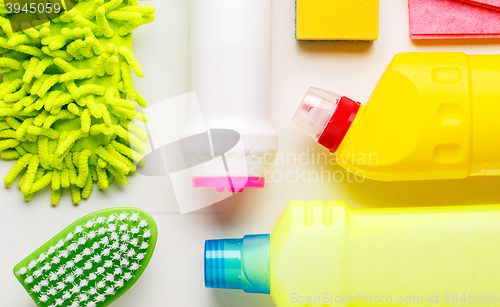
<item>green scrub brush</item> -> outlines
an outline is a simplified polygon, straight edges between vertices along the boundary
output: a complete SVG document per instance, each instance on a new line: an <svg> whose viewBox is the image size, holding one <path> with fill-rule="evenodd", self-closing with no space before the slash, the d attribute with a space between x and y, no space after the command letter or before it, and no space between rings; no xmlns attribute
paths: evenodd
<svg viewBox="0 0 500 307"><path fill-rule="evenodd" d="M6 187L12 186L19 175L23 174L19 182L19 187L28 202L37 191L49 185L53 188L52 205L59 203L63 188L71 188L73 202L77 204L90 196L95 181L100 189L106 189L115 178L120 185L126 185L126 176L136 170L136 166L144 163L142 154L146 151L147 134L135 124L136 120L147 122L149 117L136 110L136 103L143 108L148 104L133 87L131 69L140 78L145 76L132 51L132 31L140 26L153 21L155 9L151 6L139 6L135 0L80 0L75 7L57 19L14 33L5 13L4 2L0 0L5 14L0 14L0 52L4 54L0 61L0 70L4 78L4 83L0 84L0 157L6 160L18 160L4 179Z"/></svg>
<svg viewBox="0 0 500 307"><path fill-rule="evenodd" d="M150 215L142 210L134 208L113 208L96 212L80 219L69 226L13 268L17 278L39 307L53 307L57 306L80 307L102 307L107 306L128 290L139 278L151 259L157 240L157 230L155 222Z"/></svg>

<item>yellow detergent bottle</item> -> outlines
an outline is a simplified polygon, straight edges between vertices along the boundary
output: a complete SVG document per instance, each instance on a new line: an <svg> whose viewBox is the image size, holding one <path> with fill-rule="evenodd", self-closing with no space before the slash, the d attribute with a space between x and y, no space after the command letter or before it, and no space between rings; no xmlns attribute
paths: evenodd
<svg viewBox="0 0 500 307"><path fill-rule="evenodd" d="M207 287L216 288L243 289L247 292L271 294L277 307L373 306L383 304L393 304L401 306L498 306L500 287L500 206L480 206L417 208L353 209L341 201L313 201L308 203L303 201L292 201L278 221L271 235L251 235L240 239L207 241L205 248L205 282Z"/></svg>
<svg viewBox="0 0 500 307"><path fill-rule="evenodd" d="M338 163L348 170L366 178L389 181L407 180L457 179L471 176L500 175L500 55L468 55L461 53L401 53L395 57L383 75L366 106L342 96L314 88L308 91L293 120L320 143L338 155Z"/></svg>

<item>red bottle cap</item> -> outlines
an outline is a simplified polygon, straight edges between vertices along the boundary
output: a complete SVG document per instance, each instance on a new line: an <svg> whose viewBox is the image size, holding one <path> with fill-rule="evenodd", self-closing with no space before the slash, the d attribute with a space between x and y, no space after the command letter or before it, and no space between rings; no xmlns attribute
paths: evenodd
<svg viewBox="0 0 500 307"><path fill-rule="evenodd" d="M318 143L329 149L332 152L336 152L341 143L345 137L356 116L361 104L348 98L344 96L340 99L337 107L335 111L322 134L318 140Z"/></svg>

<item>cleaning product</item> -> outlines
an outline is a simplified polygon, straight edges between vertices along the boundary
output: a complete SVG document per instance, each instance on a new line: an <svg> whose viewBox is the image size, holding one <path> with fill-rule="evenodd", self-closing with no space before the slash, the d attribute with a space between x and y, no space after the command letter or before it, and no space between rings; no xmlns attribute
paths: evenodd
<svg viewBox="0 0 500 307"><path fill-rule="evenodd" d="M357 175L372 179L389 181L408 180L459 179L471 176L500 176L500 125L498 121L500 114L500 105L491 103L500 99L500 89L496 81L500 75L500 55L466 55L462 53L402 53L395 57L383 75L366 106L348 98L314 88L307 93L293 120L321 144L337 154L337 163Z"/></svg>
<svg viewBox="0 0 500 307"><path fill-rule="evenodd" d="M152 256L157 240L157 227L151 216L143 210L135 208L113 208L99 211L88 215L73 223L15 266L14 271L17 278L39 307L67 306L76 307L103 307L109 305L128 290L140 277L146 268Z"/></svg>
<svg viewBox="0 0 500 307"><path fill-rule="evenodd" d="M224 164L220 168L210 167L192 171L193 187L207 187L216 188L220 193L226 189L236 192L246 187L264 188L266 174L277 152L278 144L277 132L272 124L270 110L271 85L272 31L272 0L210 0L190 0L189 67L189 90L195 92L212 146L187 147L183 147L184 155L192 165L201 164L206 156L225 158ZM185 130L185 137L197 134L196 127L198 119L191 119ZM238 133L243 149L232 144L230 133ZM225 152L219 152L218 148L230 148Z"/></svg>
<svg viewBox="0 0 500 307"><path fill-rule="evenodd" d="M37 192L49 184L53 188L52 205L59 202L63 188L71 188L73 203L78 204L82 198L88 198L96 181L99 189L106 189L115 178L121 186L126 183L126 175L135 171L136 165L144 163L141 153L145 151L148 137L134 121L148 121L147 116L136 110L136 104L126 99L135 100L142 108L148 105L143 97L134 89L131 68L139 78L145 76L132 51L132 31L142 25L153 21L155 9L151 6L139 6L135 0L84 0L78 2L75 7L53 20L44 19L43 24L21 24L22 31L14 33L12 25L6 15L0 16L0 45L3 57L0 61L0 70L3 74L4 83L0 84L0 156L5 160L18 160L5 178L5 185L9 187L13 185L17 177L27 168L18 185L27 201Z"/></svg>
<svg viewBox="0 0 500 307"><path fill-rule="evenodd" d="M499 9L500 3L497 2L497 7L492 7L490 0L470 1L446 0L409 0L410 32L410 38L415 40L422 39L467 39L490 38L500 38L500 25L498 22L500 15Z"/></svg>
<svg viewBox="0 0 500 307"><path fill-rule="evenodd" d="M240 239L207 241L205 248L205 281L208 288L242 289L249 293L262 293L271 295L277 307L293 307L369 306L390 303L404 306L466 306L493 305L499 302L500 268L496 265L500 252L500 240L498 233L500 222L500 206L483 206L416 208L354 209L349 207L342 201L313 201L308 203L303 201L292 201L279 219L271 235L251 235Z"/></svg>
<svg viewBox="0 0 500 307"><path fill-rule="evenodd" d="M296 40L325 40L348 41L373 41L378 39L379 33L379 0L296 0Z"/></svg>

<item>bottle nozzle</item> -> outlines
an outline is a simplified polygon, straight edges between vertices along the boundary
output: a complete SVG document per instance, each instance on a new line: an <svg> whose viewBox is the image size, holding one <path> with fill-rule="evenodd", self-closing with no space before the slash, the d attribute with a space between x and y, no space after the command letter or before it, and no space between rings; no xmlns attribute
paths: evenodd
<svg viewBox="0 0 500 307"><path fill-rule="evenodd" d="M331 92L317 88L311 87L305 96L293 118L294 122L302 128L306 133L312 137L322 145L335 152L338 148L353 121L361 104L343 96L341 96Z"/></svg>

